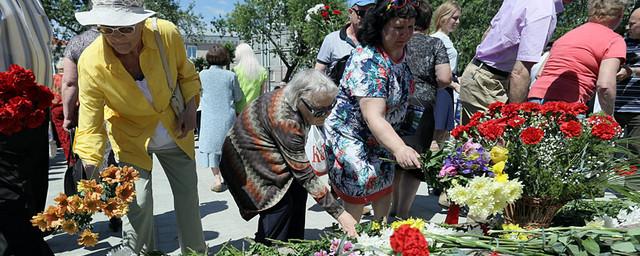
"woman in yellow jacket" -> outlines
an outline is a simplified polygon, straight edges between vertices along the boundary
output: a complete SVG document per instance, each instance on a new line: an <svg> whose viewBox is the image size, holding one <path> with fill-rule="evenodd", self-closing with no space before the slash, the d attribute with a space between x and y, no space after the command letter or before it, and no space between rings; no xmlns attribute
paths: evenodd
<svg viewBox="0 0 640 256"><path fill-rule="evenodd" d="M150 18L155 12L143 9L141 0L93 0L93 10L76 13L76 19L83 25L97 25L101 34L83 53L78 63L80 116L76 140L75 151L83 161L90 174L101 161L107 134L120 165L134 166L140 173L140 178L135 184L136 200L130 204L128 214L123 220L123 243L138 254L141 250L150 251L155 249L151 171L153 153L158 158L169 180L173 194L181 248L183 255L190 249L199 252L206 252L198 206L197 179L194 155L194 136L193 131L200 88L199 77L192 63L188 61L183 41L175 25L167 21ZM161 50L155 37L155 28L159 31L170 73L181 89L187 108L181 113L174 113L170 103L171 91L162 65Z"/></svg>

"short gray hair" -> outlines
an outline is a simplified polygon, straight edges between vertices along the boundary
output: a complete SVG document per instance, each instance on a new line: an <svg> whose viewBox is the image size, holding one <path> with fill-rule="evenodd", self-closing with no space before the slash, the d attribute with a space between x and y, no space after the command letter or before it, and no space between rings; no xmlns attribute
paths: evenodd
<svg viewBox="0 0 640 256"><path fill-rule="evenodd" d="M321 72L314 69L308 69L297 73L284 89L284 95L287 102L295 109L300 102L303 95L321 93L323 93L335 97L338 92L338 88L332 80ZM309 98L313 100L313 97Z"/></svg>

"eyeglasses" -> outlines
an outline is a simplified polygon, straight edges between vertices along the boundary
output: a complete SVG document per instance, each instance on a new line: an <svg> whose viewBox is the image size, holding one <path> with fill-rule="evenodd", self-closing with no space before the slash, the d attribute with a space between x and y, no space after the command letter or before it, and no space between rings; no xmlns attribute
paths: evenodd
<svg viewBox="0 0 640 256"><path fill-rule="evenodd" d="M309 105L304 98L301 98L301 101L310 112L313 116L317 118L324 117L328 116L331 112L331 111L336 104L336 103L335 99L331 105L331 106L326 107L319 109L314 108Z"/></svg>
<svg viewBox="0 0 640 256"><path fill-rule="evenodd" d="M115 33L113 32L118 31L119 33L124 35L129 34L135 32L135 25L130 25L132 26L120 26L116 27L102 26L98 26L97 29L99 32L105 35L109 35Z"/></svg>
<svg viewBox="0 0 640 256"><path fill-rule="evenodd" d="M358 9L352 8L352 10L357 16L361 18L365 16L368 10L362 9Z"/></svg>
<svg viewBox="0 0 640 256"><path fill-rule="evenodd" d="M390 0L388 4L386 9L387 11L391 9L400 9L404 7L409 3L410 4L414 7L418 7L420 5L420 1L422 0Z"/></svg>

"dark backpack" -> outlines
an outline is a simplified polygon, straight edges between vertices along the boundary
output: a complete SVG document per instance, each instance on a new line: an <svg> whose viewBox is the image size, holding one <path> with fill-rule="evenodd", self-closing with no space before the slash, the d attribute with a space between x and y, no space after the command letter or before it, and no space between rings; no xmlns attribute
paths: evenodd
<svg viewBox="0 0 640 256"><path fill-rule="evenodd" d="M328 74L328 75L336 85L339 85L341 80L348 61L351 56L350 54L345 56L337 61L335 63L330 70Z"/></svg>

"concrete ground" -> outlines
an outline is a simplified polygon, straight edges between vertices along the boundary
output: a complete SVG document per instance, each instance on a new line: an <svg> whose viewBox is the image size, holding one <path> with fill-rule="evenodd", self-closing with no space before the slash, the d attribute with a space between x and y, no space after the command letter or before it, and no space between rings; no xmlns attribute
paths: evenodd
<svg viewBox="0 0 640 256"><path fill-rule="evenodd" d="M257 217L247 222L240 217L238 209L229 192L216 193L209 190L213 176L208 169L198 169L198 189L200 197L200 210L205 239L208 246L210 254L216 253L224 243L229 242L238 248L245 246L244 238L253 238L257 228ZM166 177L158 161L154 157L153 175L154 209L157 237L157 250L174 255L178 255L180 251L177 236L172 194ZM113 248L120 244L121 232L111 232L108 227L108 219L100 213L94 216L94 232L98 232L100 241L94 248L83 248L76 243L77 236L59 232L50 235L45 238L56 255L105 255ZM428 195L426 184L422 183L410 215L436 221L441 221L445 218L437 201L437 197ZM317 239L324 229L330 226L336 221L325 212L309 197L307 207L305 239ZM59 193L63 191L63 179L66 168L62 151L59 150L57 158L51 161L49 180L48 204L54 204L53 198ZM326 180L326 176L322 177Z"/></svg>

